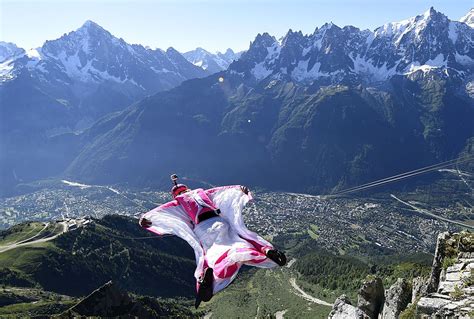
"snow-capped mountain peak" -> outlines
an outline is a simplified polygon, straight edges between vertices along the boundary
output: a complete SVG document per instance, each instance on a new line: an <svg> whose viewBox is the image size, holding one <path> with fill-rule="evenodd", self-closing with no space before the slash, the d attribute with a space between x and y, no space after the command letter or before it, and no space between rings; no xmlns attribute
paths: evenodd
<svg viewBox="0 0 474 319"><path fill-rule="evenodd" d="M141 45L129 44L113 35L95 22L89 20L76 30L68 33L55 40L46 41L41 48L28 51L26 55L29 60L17 63L17 69L24 67L40 80L44 80L48 78L53 81L69 85L75 82L90 83L101 83L105 81L110 81L118 83L125 83L142 91L147 91L156 86L158 82L150 81L157 76L164 77L164 73L175 79L163 81L167 83L178 83L185 79L202 76L207 74L200 69L191 65L181 54L172 48L165 51L159 49L155 50L147 49ZM52 79L48 74L57 74ZM15 74L11 74L8 79L13 78Z"/></svg>
<svg viewBox="0 0 474 319"><path fill-rule="evenodd" d="M19 56L23 54L24 54L25 51L21 48L18 47L13 43L8 42L0 41L0 63Z"/></svg>
<svg viewBox="0 0 474 319"><path fill-rule="evenodd" d="M399 44L405 39L410 38L410 41L420 39L422 33L428 26L447 22L449 18L437 11L432 7L422 14L402 21L388 23L378 28L374 31L376 37L384 36L393 39L395 44Z"/></svg>
<svg viewBox="0 0 474 319"><path fill-rule="evenodd" d="M370 81L384 81L397 74L407 75L418 71L427 72L448 70L463 74L474 68L474 35L472 29L463 23L449 20L448 17L431 7L424 13L402 21L388 23L372 31L359 29L352 26L340 27L332 23L327 23L316 29L313 34L307 35L289 30L280 43L267 33L257 35L247 51L238 62L231 65L231 69L236 72L250 74L258 81L268 77L277 79L288 77L297 82L311 82L316 80L330 83Z"/></svg>
<svg viewBox="0 0 474 319"><path fill-rule="evenodd" d="M466 24L472 28L474 28L474 8L471 8L469 12L459 20L461 22Z"/></svg>
<svg viewBox="0 0 474 319"><path fill-rule="evenodd" d="M14 77L13 72L15 64L14 65L14 60L19 57L23 56L26 52L21 48L17 47L14 43L0 41L0 83L10 79Z"/></svg>
<svg viewBox="0 0 474 319"><path fill-rule="evenodd" d="M88 55L93 55L100 54L100 51L108 51L116 46L126 47L127 45L124 41L115 37L109 32L94 22L89 20L76 30L64 35L58 39L49 41L46 41L42 48L43 53L46 55L51 55L56 56L62 53L66 56L70 56L78 54L80 53Z"/></svg>
<svg viewBox="0 0 474 319"><path fill-rule="evenodd" d="M205 76L210 74L191 64L178 52L172 48L165 51L159 49L153 50L134 44L128 44L122 39L116 37L93 21L87 21L76 30L64 34L58 39L46 41L42 47L25 52L10 44L0 43L0 54L2 58L10 56L6 61L0 62L0 86L7 88L9 82L16 82L10 87L21 87L33 97L37 93L53 105L59 104L75 110L78 119L70 119L70 129L80 130L89 125L96 119L105 114L122 109L137 100L160 91L173 88L186 80ZM13 56L12 52L21 52L19 56Z"/></svg>
<svg viewBox="0 0 474 319"><path fill-rule="evenodd" d="M183 53L183 55L188 61L201 68L211 73L215 73L227 69L230 64L240 56L240 53L234 53L234 51L229 48L225 53L216 52L215 54L208 51L200 47L199 47L194 50Z"/></svg>
<svg viewBox="0 0 474 319"><path fill-rule="evenodd" d="M93 21L91 20L86 20L83 25L82 25L80 29L88 29L93 28L100 29L106 31L102 27Z"/></svg>
<svg viewBox="0 0 474 319"><path fill-rule="evenodd" d="M129 44L122 39L116 37L96 23L89 20L76 30L64 34L58 39L46 41L41 48L33 49L23 54L24 58L11 60L8 65L2 65L2 70L7 70L0 75L1 82L12 80L23 71L29 72L33 78L40 82L57 87L61 86L74 87L79 83L78 87L88 86L93 91L95 86L105 82L110 82L110 85L123 85L131 92L141 95L146 92L153 93L161 89L173 87L186 79L205 76L206 72L192 65L178 52L170 47L166 52L159 49L153 50L147 49L141 45ZM0 45L0 56L4 50L5 45Z"/></svg>

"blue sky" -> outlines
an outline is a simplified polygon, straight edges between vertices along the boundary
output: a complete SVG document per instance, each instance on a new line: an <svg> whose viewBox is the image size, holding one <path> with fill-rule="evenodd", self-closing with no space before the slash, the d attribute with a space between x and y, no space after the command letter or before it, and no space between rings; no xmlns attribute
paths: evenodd
<svg viewBox="0 0 474 319"><path fill-rule="evenodd" d="M95 21L116 36L122 38L130 43L138 43L152 47L165 49L171 46L180 51L187 51L200 46L210 51L223 50L229 47L235 50L246 49L257 33L268 32L280 39L289 29L300 30L304 33L312 33L316 27L331 21L340 26L353 25L363 29L367 28L372 29L388 22L401 20L423 13L431 6L447 15L451 20L457 20L468 12L474 5L472 0L427 1L421 0L358 0L306 0L152 0L87 0L79 1L61 0L37 1L11 0L0 0L0 40L12 42L25 49L41 46L45 40L55 39L68 32L77 29L87 20Z"/></svg>

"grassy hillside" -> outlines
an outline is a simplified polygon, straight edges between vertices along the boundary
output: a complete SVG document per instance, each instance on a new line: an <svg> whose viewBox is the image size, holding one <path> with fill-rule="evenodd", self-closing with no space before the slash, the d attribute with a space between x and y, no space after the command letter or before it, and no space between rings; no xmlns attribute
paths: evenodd
<svg viewBox="0 0 474 319"><path fill-rule="evenodd" d="M289 281L295 274L287 268L280 268L272 270L262 270L251 269L243 272L232 285L218 294L208 303L204 305L203 309L212 313L212 318L273 318L279 313L284 313L284 318L327 318L332 307L317 304L306 300L299 295L291 286Z"/></svg>
<svg viewBox="0 0 474 319"><path fill-rule="evenodd" d="M112 280L127 290L135 293L165 297L184 296L189 297L194 295L194 260L192 251L185 242L175 238L159 238L149 235L150 239L136 240L132 238L149 236L132 219L118 216L110 216L100 220L96 220L87 226L68 232L51 241L17 248L0 254L0 271L8 269L14 278L9 281L24 279L29 285L33 284L50 291L73 296L85 295L105 282ZM4 241L12 241L26 236L33 226L22 225L4 236Z"/></svg>

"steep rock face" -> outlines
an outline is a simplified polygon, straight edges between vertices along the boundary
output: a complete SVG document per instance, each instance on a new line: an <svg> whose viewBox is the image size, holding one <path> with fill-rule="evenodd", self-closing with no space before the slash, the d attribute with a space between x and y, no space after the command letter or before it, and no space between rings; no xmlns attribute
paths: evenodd
<svg viewBox="0 0 474 319"><path fill-rule="evenodd" d="M440 277L442 269L442 264L445 257L446 241L450 234L446 232L438 235L435 254L435 258L433 260L432 270L430 276L427 288L428 293L436 292L440 281Z"/></svg>
<svg viewBox="0 0 474 319"><path fill-rule="evenodd" d="M433 271L430 280L429 292L422 296L416 305L416 309L417 315L427 318L471 318L474 308L474 234L467 232L453 234L445 233L439 235L433 266Z"/></svg>
<svg viewBox="0 0 474 319"><path fill-rule="evenodd" d="M383 284L381 278L376 278L370 279L365 281L360 289L359 288L357 307L363 311L368 317L368 318L375 319L377 318L383 306L385 297Z"/></svg>
<svg viewBox="0 0 474 319"><path fill-rule="evenodd" d="M357 306L353 306L347 296L345 295L340 296L335 302L329 317L331 319L340 319L344 318L357 319L376 319L381 312L384 301L384 290L382 280L377 277L375 278L370 278L365 280L358 292L358 299Z"/></svg>
<svg viewBox="0 0 474 319"><path fill-rule="evenodd" d="M408 281L404 279L400 278L385 292L385 302L383 306L382 317L384 319L395 319L399 318L400 313L406 308L411 299L411 288Z"/></svg>

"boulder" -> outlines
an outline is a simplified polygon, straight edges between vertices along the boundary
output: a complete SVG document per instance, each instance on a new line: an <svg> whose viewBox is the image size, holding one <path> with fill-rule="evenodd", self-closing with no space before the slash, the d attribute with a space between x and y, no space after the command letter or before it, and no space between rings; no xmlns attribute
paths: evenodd
<svg viewBox="0 0 474 319"><path fill-rule="evenodd" d="M381 311L384 301L384 289L383 284L381 279L377 277L378 278L367 279L363 284L358 293L358 300L357 307L363 311L367 316L369 318L376 319Z"/></svg>
<svg viewBox="0 0 474 319"><path fill-rule="evenodd" d="M342 295L338 298L337 298L329 315L327 319L366 319L369 317L365 313L356 307L352 305L350 301L346 295Z"/></svg>
<svg viewBox="0 0 474 319"><path fill-rule="evenodd" d="M385 301L382 312L382 319L397 319L402 311L406 308L408 304L411 300L412 292L409 282L405 279L399 278L385 293Z"/></svg>

